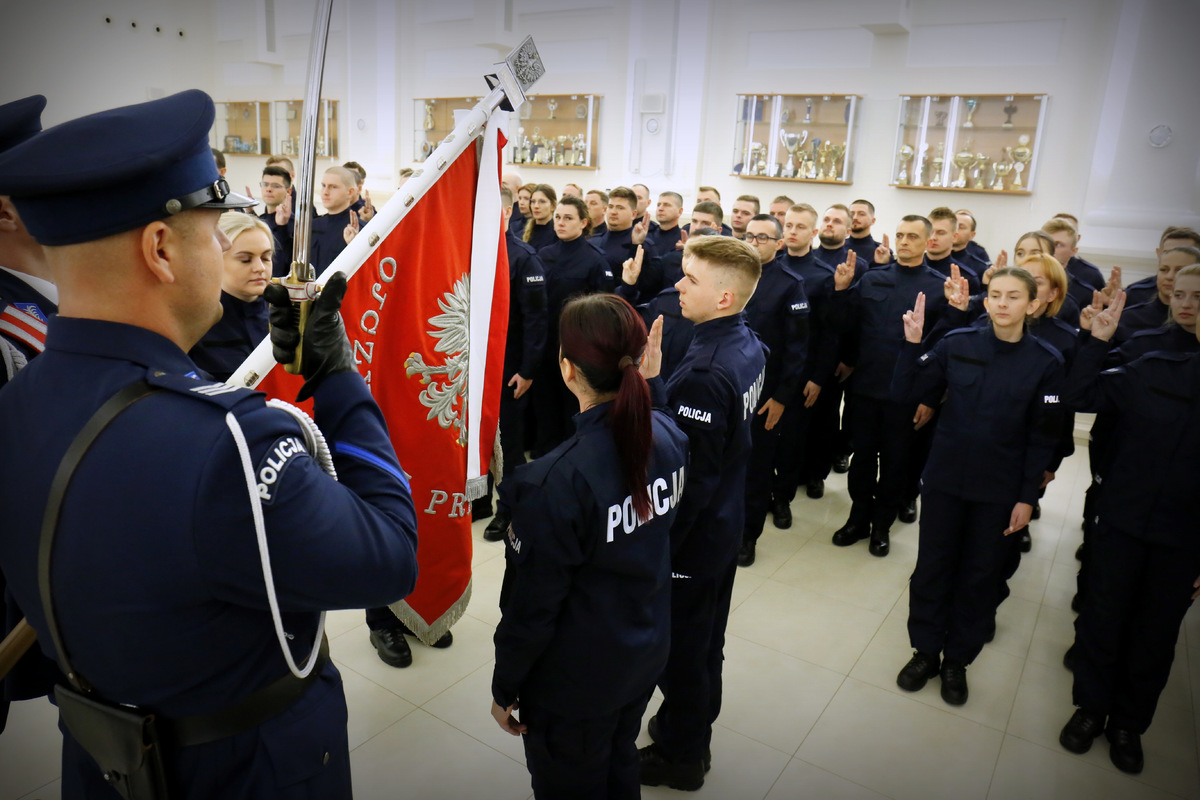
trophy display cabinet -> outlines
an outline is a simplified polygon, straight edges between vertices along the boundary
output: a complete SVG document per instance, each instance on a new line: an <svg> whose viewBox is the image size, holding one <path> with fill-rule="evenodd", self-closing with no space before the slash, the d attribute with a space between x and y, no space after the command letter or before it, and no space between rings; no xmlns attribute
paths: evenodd
<svg viewBox="0 0 1200 800"><path fill-rule="evenodd" d="M273 109L274 155L299 156L303 113L303 101L273 101ZM318 123L316 145L316 156L337 159L339 155L338 128L338 100L321 100L321 111Z"/></svg>
<svg viewBox="0 0 1200 800"><path fill-rule="evenodd" d="M546 167L594 170L598 168L598 146L597 142L599 111L602 96L591 94L567 95L532 95L517 109L517 113L510 123L510 145L507 162L522 167Z"/></svg>
<svg viewBox="0 0 1200 800"><path fill-rule="evenodd" d="M854 153L854 140L858 95L800 94L745 94L736 96L734 143L731 174L745 178L838 184L851 184Z"/></svg>
<svg viewBox="0 0 1200 800"><path fill-rule="evenodd" d="M1040 139L1047 107L1047 94L1010 94L1006 95L905 95L900 98L897 131L890 185L905 188L1026 195L1031 193L1040 151Z"/></svg>

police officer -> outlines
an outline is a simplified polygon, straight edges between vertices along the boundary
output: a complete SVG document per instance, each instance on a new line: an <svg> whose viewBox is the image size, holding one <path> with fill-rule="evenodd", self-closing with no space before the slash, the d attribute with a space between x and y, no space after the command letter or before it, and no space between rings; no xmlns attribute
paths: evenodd
<svg viewBox="0 0 1200 800"><path fill-rule="evenodd" d="M905 343L897 357L891 389L898 401L908 406L918 401L933 407L946 397L921 485L923 509L917 563L910 582L909 635L915 654L898 675L897 684L907 691L919 691L931 676L941 675L941 698L950 705L961 705L969 698L965 670L986 644L998 603L1003 572L1018 542L1009 536L1027 525L1061 430L1058 408L1063 372L1062 355L1041 340L1025 334L1025 323L1038 306L1038 285L1026 271L1013 268L998 271L991 280L987 302L991 326L953 330L931 350L922 354L925 296L919 293L913 309L904 315Z"/></svg>
<svg viewBox="0 0 1200 800"><path fill-rule="evenodd" d="M46 326L49 317L57 311L57 289L52 282L42 249L28 232L10 198L0 194L0 389L33 358L44 350ZM0 683L0 733L4 730L10 700L27 699L51 692L55 670L52 663L35 650L28 653ZM46 104L45 96L35 95L0 106L0 154L41 131L40 115ZM5 635L25 616L20 609L5 602L5 579L0 572L0 634Z"/></svg>
<svg viewBox="0 0 1200 800"><path fill-rule="evenodd" d="M206 140L215 117L211 98L194 89L147 103L90 115L46 131L0 156L0 192L11 195L33 237L44 246L60 290L60 315L50 320L45 351L0 394L0 449L28 457L0 459L0 504L6 511L0 565L48 656L56 652L38 591L39 535L52 481L68 447L105 401L142 380L154 391L119 414L82 457L60 507L48 585L70 662L105 702L135 705L153 714L173 744L165 755L173 797L277 797L282 790L347 799L351 794L345 701L339 673L319 652L319 611L393 603L411 591L415 581L415 515L409 487L392 449L379 411L359 374L338 313L345 278L332 279L313 307L303 341L303 397L311 396L338 474L336 482L320 468L294 415L265 405L261 394L199 379L185 353L219 317L222 252L230 244L217 225L222 209L251 205L218 177ZM62 792L65 797L110 798L116 795L70 730L64 730ZM272 319L277 358L291 360L300 339L283 289L284 300ZM300 697L281 707L271 702L263 688L275 684ZM308 678L291 677L291 666L316 653ZM274 587L265 579L258 535L267 543Z"/></svg>
<svg viewBox="0 0 1200 800"><path fill-rule="evenodd" d="M547 300L544 268L535 251L510 232L508 222L514 205L510 188L506 184L501 190L509 268L510 291L509 318L503 370L504 389L501 396L499 421L504 471L510 472L525 463L524 421L534 376L542 359L547 337ZM498 514L485 530L484 539L497 542L504 537L509 521L504 514ZM488 512L490 508L491 479L489 475ZM473 519L483 518L473 510Z"/></svg>
<svg viewBox="0 0 1200 800"><path fill-rule="evenodd" d="M901 318L923 292L928 299L925 318L930 324L940 318L944 305L944 278L924 264L925 243L931 231L931 223L924 217L909 214L897 225L895 263L869 270L856 284L851 263L838 265L830 314L840 333L849 337L856 351L852 356L854 373L851 389L855 409L854 452L848 483L853 506L846 524L832 535L835 546L848 546L870 537L869 552L883 558L890 550L890 528L902 504L911 468L907 459L917 430L932 419L933 407L898 402L891 393L891 374L904 340Z"/></svg>
<svg viewBox="0 0 1200 800"><path fill-rule="evenodd" d="M547 317L547 339L538 374L534 379L533 402L537 418L535 456L540 457L569 437L572 429L573 401L558 375L558 331L559 317L567 301L576 295L595 292L611 292L615 284L614 274L598 248L588 237L590 222L585 202L576 196L564 197L551 214L553 233L558 239L537 252L545 271L548 312ZM543 194L540 188L534 195L535 201Z"/></svg>
<svg viewBox="0 0 1200 800"><path fill-rule="evenodd" d="M808 343L809 306L802 278L783 265L777 257L782 245L782 227L777 219L767 214L757 214L746 224L745 241L755 247L761 261L761 276L758 289L747 303L745 310L747 323L768 349L767 369L761 407L756 409L752 428L753 446L746 484L746 515L742 546L738 554L739 566L754 564L757 541L761 536L770 505L775 458L782 430L781 421L787 410L803 402L802 390Z"/></svg>
<svg viewBox="0 0 1200 800"><path fill-rule="evenodd" d="M592 294L569 302L561 315L561 377L578 402L575 433L543 458L521 467L501 485L501 502L511 511L512 525L506 532L506 567L500 602L503 616L496 629L492 714L501 728L522 738L536 798L605 798L638 796L638 761L635 741L654 682L666 661L670 634L671 584L671 527L686 477L687 439L664 412L651 410L650 392L637 361L652 375L657 369L656 344L647 345L646 328L631 305L614 294Z"/></svg>
<svg viewBox="0 0 1200 800"><path fill-rule="evenodd" d="M1119 416L1096 502L1096 516L1087 543L1088 591L1082 595L1083 606L1076 621L1073 703L1078 707L1060 734L1060 743L1071 752L1084 753L1102 732L1108 738L1110 759L1122 772L1140 773L1145 763L1140 739L1151 724L1159 696L1167 682L1183 617L1200 592L1200 544L1197 540L1193 498L1200 481L1200 353L1153 352L1127 365L1100 372L1126 300L1122 291L1110 307L1091 319L1091 337L1080 348L1067 379L1063 398L1081 411L1111 411Z"/></svg>
<svg viewBox="0 0 1200 800"><path fill-rule="evenodd" d="M670 408L690 441L690 460L683 498L672 530L671 645L669 660L658 682L665 698L647 727L653 744L641 750L641 783L687 790L699 789L709 766L711 731L721 706L721 678L724 638L744 517L744 492L751 447L751 423L760 406L766 371L765 348L746 323L743 309L758 284L762 264L754 247L726 236L690 237L685 247L684 276L678 283L682 315L696 324L691 346L666 387Z"/></svg>

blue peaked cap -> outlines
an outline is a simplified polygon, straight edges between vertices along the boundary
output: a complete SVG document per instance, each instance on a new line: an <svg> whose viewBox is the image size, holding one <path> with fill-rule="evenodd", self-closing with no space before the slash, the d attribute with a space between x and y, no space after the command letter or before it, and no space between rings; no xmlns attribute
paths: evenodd
<svg viewBox="0 0 1200 800"><path fill-rule="evenodd" d="M40 94L0 105L0 153L5 151L27 140L42 130L40 116L46 105L46 98Z"/></svg>
<svg viewBox="0 0 1200 800"><path fill-rule="evenodd" d="M254 200L232 192L217 171L207 138L215 117L213 100L200 90L188 90L165 98L88 115L40 132L0 155L0 193L11 196L29 233L43 246L59 246L92 241L137 228L192 208L242 208L254 205Z"/></svg>

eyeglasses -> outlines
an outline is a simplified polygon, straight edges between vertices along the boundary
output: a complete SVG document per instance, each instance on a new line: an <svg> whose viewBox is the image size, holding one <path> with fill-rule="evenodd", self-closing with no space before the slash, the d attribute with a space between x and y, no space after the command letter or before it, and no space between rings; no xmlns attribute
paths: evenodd
<svg viewBox="0 0 1200 800"><path fill-rule="evenodd" d="M765 234L751 234L747 233L743 239L748 243L766 243L772 241L778 241L780 237L775 237Z"/></svg>
<svg viewBox="0 0 1200 800"><path fill-rule="evenodd" d="M280 189L284 189L285 187L282 183L274 183L260 182L260 188Z"/></svg>

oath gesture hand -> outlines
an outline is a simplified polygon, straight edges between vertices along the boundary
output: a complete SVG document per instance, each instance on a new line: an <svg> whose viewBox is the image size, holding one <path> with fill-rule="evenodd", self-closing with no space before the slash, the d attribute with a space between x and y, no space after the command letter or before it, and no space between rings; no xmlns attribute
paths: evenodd
<svg viewBox="0 0 1200 800"><path fill-rule="evenodd" d="M635 285L641 273L644 255L643 247L639 244L634 257L623 262L622 269L622 281L626 284L631 286Z"/></svg>
<svg viewBox="0 0 1200 800"><path fill-rule="evenodd" d="M906 341L916 344L920 343L922 338L925 312L925 296L923 292L918 294L913 309L902 316Z"/></svg>
<svg viewBox="0 0 1200 800"><path fill-rule="evenodd" d="M969 282L966 278L962 277L958 264L951 263L951 273L944 283L944 294L948 303L961 311L966 311L970 300Z"/></svg>

